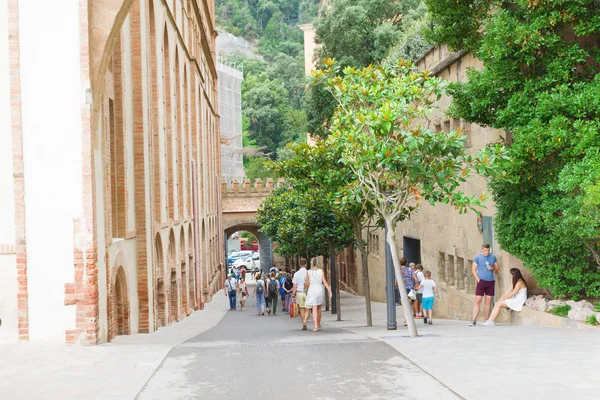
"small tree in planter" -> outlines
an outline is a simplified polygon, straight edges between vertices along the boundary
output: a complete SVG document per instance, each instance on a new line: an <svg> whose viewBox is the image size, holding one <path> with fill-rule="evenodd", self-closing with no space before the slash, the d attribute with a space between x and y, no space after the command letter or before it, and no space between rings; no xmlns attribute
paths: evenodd
<svg viewBox="0 0 600 400"><path fill-rule="evenodd" d="M397 223L411 217L425 200L434 205L439 202L452 204L461 214L485 201L485 193L469 196L459 189L459 185L468 179L474 167L481 174L493 174L496 168L494 161L499 157L505 158L503 145L497 144L488 147L475 155L466 155L464 146L465 136L458 130L435 132L430 126L429 117L434 110L434 103L441 97L445 84L440 78L429 75L428 71L419 72L411 63L400 60L393 66L371 66L361 69L345 68L342 75L335 76L337 72L334 60L325 60L326 69L317 71L316 78L326 78L327 85L338 103L332 122L329 145L339 148L342 162L352 170L355 178L339 202L360 203L364 198L389 227L386 239L390 247L396 275L398 279L404 312L411 336L418 336L400 269L395 233Z"/></svg>

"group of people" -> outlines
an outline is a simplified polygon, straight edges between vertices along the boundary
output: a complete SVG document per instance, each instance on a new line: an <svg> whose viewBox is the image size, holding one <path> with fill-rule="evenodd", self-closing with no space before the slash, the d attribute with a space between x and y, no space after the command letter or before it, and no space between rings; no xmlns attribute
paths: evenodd
<svg viewBox="0 0 600 400"><path fill-rule="evenodd" d="M512 288L497 300L492 311L491 303L495 293L495 275L499 270L499 264L497 259L491 252L490 244L484 244L480 253L474 259L472 265L472 273L477 283L475 291L476 299L473 308L472 319L468 326L477 326L476 318L480 311L481 304L485 298L484 314L486 319L482 326L495 326L495 320L503 308L509 309L520 312L527 297L527 285L519 269L515 268L510 269ZM410 300L414 318L423 319L425 324L433 324L433 307L435 300L435 295L438 291L437 284L432 280L430 271L423 271L423 265L411 263L407 265L407 260L403 257L400 261L402 278ZM401 304L401 298L396 279L396 302ZM406 316L404 316L404 325L406 325Z"/></svg>
<svg viewBox="0 0 600 400"><path fill-rule="evenodd" d="M404 257L400 259L402 277L411 303L414 318L423 319L424 323L431 325L433 324L433 307L435 299L435 295L438 291L437 284L432 280L430 271L423 271L424 267L420 264L411 263L407 265L407 261ZM401 305L401 298L396 278L396 302ZM404 325L407 326L406 317L403 312L404 318Z"/></svg>
<svg viewBox="0 0 600 400"><path fill-rule="evenodd" d="M289 308L297 304L302 323L302 329L307 331L307 322L312 310L314 326L313 331L321 330L322 305L325 299L325 289L331 299L332 295L331 289L322 270L316 259L313 259L312 266L308 266L307 260L303 258L300 262L300 268L293 275L289 270L279 271L276 267L272 267L269 273L258 272L255 278L255 283L252 297L256 299L257 314L262 316L266 314L277 315L278 302L281 298L283 312L288 312ZM237 300L239 299L241 310L245 309L246 299L250 295L248 286L245 279L245 273L238 276L232 270L224 283L224 294L229 297L229 304L231 312L237 310Z"/></svg>
<svg viewBox="0 0 600 400"><path fill-rule="evenodd" d="M276 314L279 298L282 302L282 311L286 312L294 304L298 304L303 330L307 330L307 323L312 310L314 326L313 331L321 330L322 305L325 299L325 288L331 299L332 291L315 257L309 267L306 259L300 259L300 269L292 275L289 270L280 271L274 267L267 273L258 272L255 278L256 282L252 296L256 299L257 315ZM485 318L484 326L495 326L495 320L503 308L520 312L527 297L527 285L519 269L515 268L510 269L513 287L497 300L492 310L491 303L495 293L495 274L500 268L496 257L492 254L490 244L483 244L481 253L474 258L472 265L472 273L477 283L475 291L476 298L473 308L472 320L468 326L475 326L482 302L485 297L484 313ZM433 325L433 308L438 287L430 271L425 271L421 264L408 263L405 258L400 258L401 274L411 305L414 318L422 319L425 324ZM238 297L243 311L249 292L245 279L245 273L240 273L238 278L233 271L224 283L225 295L229 297L230 310L237 310L236 300ZM396 302L400 304L401 300L398 283L396 279ZM406 318L403 311L405 327L407 325Z"/></svg>

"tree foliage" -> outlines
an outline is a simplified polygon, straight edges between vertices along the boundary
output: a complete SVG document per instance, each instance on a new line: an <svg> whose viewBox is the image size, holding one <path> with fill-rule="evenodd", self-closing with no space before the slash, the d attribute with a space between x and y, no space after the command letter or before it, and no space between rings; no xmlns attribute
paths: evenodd
<svg viewBox="0 0 600 400"><path fill-rule="evenodd" d="M257 221L261 227L260 230L280 245L275 251L284 256L294 256L298 255L306 257L328 254L330 244L336 249L346 247L352 243L352 233L351 226L336 215L318 190L299 191L292 188L278 188L262 203L257 212Z"/></svg>
<svg viewBox="0 0 600 400"><path fill-rule="evenodd" d="M439 202L452 204L460 213L481 205L486 195L467 195L458 187L467 180L474 167L479 173L492 174L496 169L496 160L504 158L503 147L497 144L481 151L475 155L467 155L464 146L465 136L459 131L434 131L428 119L434 109L434 102L440 98L445 84L439 77L430 76L428 71L419 72L407 61L400 60L393 66L371 66L359 69L349 67L343 68L343 75L338 75L333 60L326 60L327 70L317 72L317 77L324 75L329 78L326 83L338 103L332 122L332 133L328 140L329 145L340 150L340 161L351 170L354 176L345 193L338 201L342 207L347 203L352 204L367 202L386 223L389 228L386 240L390 247L397 277L401 277L395 234L396 222L408 219L419 210L421 204L426 201L433 205ZM410 315L411 311L403 280L398 279L405 315ZM412 337L417 335L414 321L409 317L409 329Z"/></svg>
<svg viewBox="0 0 600 400"><path fill-rule="evenodd" d="M335 58L340 66L364 67L374 63L378 63L385 59L391 47L396 44L406 26L415 20L421 19L426 10L420 0L332 0L330 6L322 12L315 24L316 40L320 45L317 55L318 59ZM327 137L329 133L330 120L336 106L336 102L320 81L314 85L310 85L307 94L306 108L309 132L318 137ZM323 68L322 64L318 63L318 68Z"/></svg>
<svg viewBox="0 0 600 400"><path fill-rule="evenodd" d="M435 42L448 44L451 48L469 50L485 64L481 71L470 70L467 82L454 84L449 88L454 100L450 113L468 121L509 131L513 139L509 150L510 162L506 163L507 178L492 179L491 185L498 208L495 222L499 241L503 248L522 260L527 268L531 269L539 284L558 296L600 295L600 251L597 188L600 181L600 109L600 4L593 0L572 0L556 2L523 0L503 3L488 1L467 2L450 0L426 0L433 23L429 36Z"/></svg>
<svg viewBox="0 0 600 400"><path fill-rule="evenodd" d="M265 59L248 58L239 54L228 55L228 61L244 67L244 80L242 84L242 111L248 123L247 127L248 137L259 147L264 148L271 158L275 159L280 149L284 148L287 143L303 141L306 135L306 116L303 108L306 82L304 73L303 42L303 35L297 24L300 18L306 21L316 17L316 0L306 0L274 1L268 0L218 0L217 5L217 16L218 23L234 34L240 35L257 43L258 53ZM254 160L251 165L259 167L258 160Z"/></svg>

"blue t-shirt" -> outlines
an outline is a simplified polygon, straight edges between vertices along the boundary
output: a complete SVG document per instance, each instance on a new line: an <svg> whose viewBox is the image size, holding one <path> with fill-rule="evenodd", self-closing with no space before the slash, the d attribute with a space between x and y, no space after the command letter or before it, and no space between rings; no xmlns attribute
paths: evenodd
<svg viewBox="0 0 600 400"><path fill-rule="evenodd" d="M475 257L473 261L477 264L477 269L478 275L481 280L488 281L495 281L494 275L494 271L486 269L488 265L493 266L497 261L496 256L490 253L487 257L480 253Z"/></svg>

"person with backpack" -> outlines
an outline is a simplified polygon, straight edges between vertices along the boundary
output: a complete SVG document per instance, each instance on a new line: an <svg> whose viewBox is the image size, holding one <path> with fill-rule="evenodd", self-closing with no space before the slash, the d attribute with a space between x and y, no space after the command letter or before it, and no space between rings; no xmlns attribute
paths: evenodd
<svg viewBox="0 0 600 400"><path fill-rule="evenodd" d="M254 288L253 297L256 297L256 301L258 313L258 315L264 315L265 311L265 283L262 278L262 274L259 272L256 276L256 282Z"/></svg>
<svg viewBox="0 0 600 400"><path fill-rule="evenodd" d="M293 283L292 276L290 272L288 272L286 276L281 280L283 281L282 288L285 293L285 303L283 304L287 305L287 309L284 309L284 311L289 311L289 309L292 304L292 295Z"/></svg>
<svg viewBox="0 0 600 400"><path fill-rule="evenodd" d="M278 294L280 290L280 285L275 272L273 271L267 281L268 299L267 308L267 312L269 315L272 309L274 315L276 315L277 304L278 300Z"/></svg>
<svg viewBox="0 0 600 400"><path fill-rule="evenodd" d="M285 308L288 303L286 301L286 293L284 287L284 283L286 279L286 274L284 271L279 278L280 289L279 294L281 295L282 307L282 312L284 312L289 311Z"/></svg>

